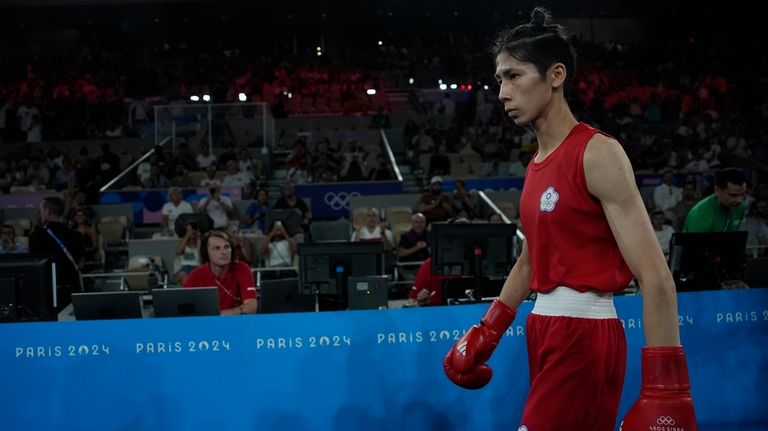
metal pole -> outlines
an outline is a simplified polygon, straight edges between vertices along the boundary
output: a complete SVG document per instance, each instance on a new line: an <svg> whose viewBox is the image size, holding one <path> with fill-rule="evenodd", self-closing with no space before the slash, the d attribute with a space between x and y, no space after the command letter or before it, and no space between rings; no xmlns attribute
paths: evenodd
<svg viewBox="0 0 768 431"><path fill-rule="evenodd" d="M154 106L154 112L155 134L155 138L154 142L157 146L159 141L160 141L159 136L159 129L158 114L159 108L158 106Z"/></svg>
<svg viewBox="0 0 768 431"><path fill-rule="evenodd" d="M207 108L208 118L208 125L209 131L208 129L209 138L208 136L209 144L209 154L213 154L212 127L212 111L210 103Z"/></svg>
<svg viewBox="0 0 768 431"><path fill-rule="evenodd" d="M136 161L123 171L117 176L102 187L99 191L104 192L127 173L133 170L140 163L151 155L157 147L152 147L154 148L143 155ZM171 139L168 137L156 146L161 147L167 143Z"/></svg>
<svg viewBox="0 0 768 431"><path fill-rule="evenodd" d="M386 150L387 154L396 176L397 180L402 183L403 182L403 178L400 171L395 159L389 143L383 128L379 130L384 144L384 149Z"/></svg>

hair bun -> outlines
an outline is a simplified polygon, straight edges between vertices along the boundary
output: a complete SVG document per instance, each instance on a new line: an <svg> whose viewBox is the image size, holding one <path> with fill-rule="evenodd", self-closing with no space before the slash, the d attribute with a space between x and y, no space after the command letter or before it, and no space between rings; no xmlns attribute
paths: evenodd
<svg viewBox="0 0 768 431"><path fill-rule="evenodd" d="M536 7L531 14L531 25L536 28L542 28L550 22L551 17L551 13L546 9L542 7Z"/></svg>

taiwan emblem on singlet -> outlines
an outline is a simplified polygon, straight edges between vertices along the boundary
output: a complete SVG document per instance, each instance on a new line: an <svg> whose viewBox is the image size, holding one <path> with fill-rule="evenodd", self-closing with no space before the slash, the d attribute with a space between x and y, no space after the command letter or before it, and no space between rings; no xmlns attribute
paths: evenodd
<svg viewBox="0 0 768 431"><path fill-rule="evenodd" d="M540 211L547 212L553 212L559 199L559 195L557 191L551 185L543 192L540 198Z"/></svg>

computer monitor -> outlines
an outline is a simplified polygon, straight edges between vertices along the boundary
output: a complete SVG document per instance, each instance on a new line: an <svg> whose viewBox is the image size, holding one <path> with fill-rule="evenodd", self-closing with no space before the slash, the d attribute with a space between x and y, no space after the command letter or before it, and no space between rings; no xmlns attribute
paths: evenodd
<svg viewBox="0 0 768 431"><path fill-rule="evenodd" d="M301 293L299 278L286 278L288 279L262 280L260 286L259 309L259 313L264 314L274 313L303 312L315 311L315 296Z"/></svg>
<svg viewBox="0 0 768 431"><path fill-rule="evenodd" d="M517 229L516 224L478 224L456 223L434 223L432 227L432 240L431 244L432 258L432 275L457 275L494 278L506 278L515 262L514 245Z"/></svg>
<svg viewBox="0 0 768 431"><path fill-rule="evenodd" d="M2 292L0 296L0 321L57 321L57 301L55 264L50 256L34 254L1 254L0 259L0 284Z"/></svg>
<svg viewBox="0 0 768 431"><path fill-rule="evenodd" d="M152 296L154 313L154 317L206 316L213 315L220 315L220 308L217 287L202 287L198 288L176 288L156 289L152 290Z"/></svg>
<svg viewBox="0 0 768 431"><path fill-rule="evenodd" d="M678 291L716 290L721 288L723 282L735 280L743 280L746 263L746 251L747 231L738 231L736 232L686 232L673 234L670 246L669 265Z"/></svg>
<svg viewBox="0 0 768 431"><path fill-rule="evenodd" d="M350 277L348 280L348 306L350 310L374 309L387 308L388 302L389 279L386 275L376 276Z"/></svg>
<svg viewBox="0 0 768 431"><path fill-rule="evenodd" d="M299 244L298 249L300 260L300 280L302 293L324 295L320 302L325 302L328 306L324 308L322 303L320 309L347 309L347 281L349 277L360 276L383 275L383 260L384 246L382 242L352 242L340 241L338 242L306 243Z"/></svg>
<svg viewBox="0 0 768 431"><path fill-rule="evenodd" d="M143 318L142 311L141 293L129 291L115 291L113 292L99 292L77 293L72 294L72 301L75 318L77 320L125 319L136 318Z"/></svg>

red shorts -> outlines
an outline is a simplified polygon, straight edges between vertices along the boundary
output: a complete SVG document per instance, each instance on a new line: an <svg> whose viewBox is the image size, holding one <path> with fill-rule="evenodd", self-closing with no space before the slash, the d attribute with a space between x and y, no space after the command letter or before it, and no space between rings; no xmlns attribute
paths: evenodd
<svg viewBox="0 0 768 431"><path fill-rule="evenodd" d="M538 295L537 303L527 321L527 344L531 387L524 409L520 429L531 431L609 431L614 429L624 378L626 359L626 342L623 328L613 309L612 297L591 292L584 294L562 287L547 295Z"/></svg>

